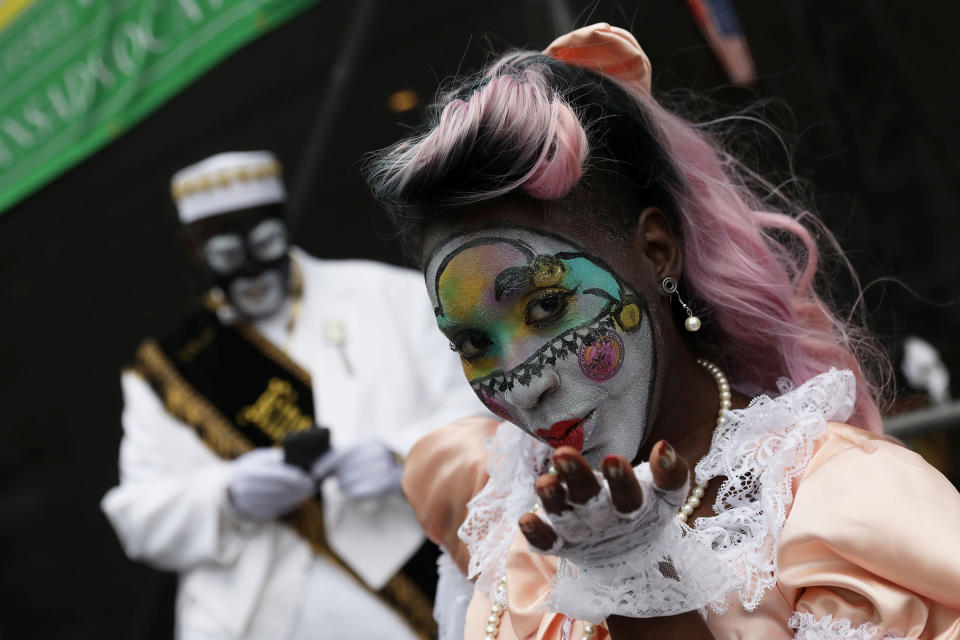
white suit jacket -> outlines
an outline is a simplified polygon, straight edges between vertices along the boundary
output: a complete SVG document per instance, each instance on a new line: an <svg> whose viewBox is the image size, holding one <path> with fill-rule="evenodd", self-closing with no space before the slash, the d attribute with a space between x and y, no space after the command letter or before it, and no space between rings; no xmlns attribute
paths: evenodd
<svg viewBox="0 0 960 640"><path fill-rule="evenodd" d="M129 556L181 574L176 613L178 629L188 628L235 638L285 638L295 622L313 555L306 543L286 525L276 522L251 523L235 519L225 502L230 465L210 451L188 426L168 414L148 384L132 372L121 376L125 403L122 419L124 432L120 453L120 484L105 495L102 505ZM292 335L287 353L312 374L317 423L331 428L331 444L334 448L377 437L402 456L424 432L463 416L487 413L466 384L458 359L436 327L421 275L412 271L367 261L320 261L298 251L293 254L303 273L303 310ZM325 518L329 545L375 590L380 588L425 541L406 500L399 494L372 501L349 503L340 494L334 481L323 484ZM323 336L332 322L346 330L345 350L352 376L338 347Z"/></svg>

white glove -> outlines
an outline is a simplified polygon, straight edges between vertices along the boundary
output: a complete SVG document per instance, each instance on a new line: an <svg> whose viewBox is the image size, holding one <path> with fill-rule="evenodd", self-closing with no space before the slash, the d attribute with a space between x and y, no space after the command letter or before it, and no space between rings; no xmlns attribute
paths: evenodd
<svg viewBox="0 0 960 640"><path fill-rule="evenodd" d="M533 551L543 554L568 558L579 566L603 566L610 560L631 552L638 547L648 545L648 541L663 527L674 522L678 508L683 504L688 492L689 480L677 489L665 490L656 485L648 463L642 463L633 470L644 496L640 508L630 513L622 513L614 506L607 482L599 472L594 472L601 486L600 492L584 504L569 503L572 508L559 514L540 513L540 518L550 524L557 535L553 548L544 551L531 546Z"/></svg>
<svg viewBox="0 0 960 640"><path fill-rule="evenodd" d="M608 482L598 475L602 491L582 505L571 504L572 509L556 514L539 513L539 517L551 525L557 537L552 549L544 551L531 545L532 551L561 557L552 581L546 609L596 623L613 614L637 618L672 615L705 607L727 592L736 582L736 577L714 551L697 536L686 535L675 514L685 500L689 479L678 489L666 490L656 485L648 462L633 468L644 498L640 508L630 513L621 513L613 505Z"/></svg>
<svg viewBox="0 0 960 640"><path fill-rule="evenodd" d="M382 442L375 440L368 440L344 448L332 449L317 460L310 473L318 482L332 475L336 477L342 492L351 500L379 497L401 490L402 468L393 452Z"/></svg>
<svg viewBox="0 0 960 640"><path fill-rule="evenodd" d="M316 487L312 478L302 470L283 461L283 449L272 447L255 449L237 458L230 463L231 473L228 489L230 503L237 515L243 518L253 520L265 520L274 518L291 510L299 503L314 494Z"/></svg>

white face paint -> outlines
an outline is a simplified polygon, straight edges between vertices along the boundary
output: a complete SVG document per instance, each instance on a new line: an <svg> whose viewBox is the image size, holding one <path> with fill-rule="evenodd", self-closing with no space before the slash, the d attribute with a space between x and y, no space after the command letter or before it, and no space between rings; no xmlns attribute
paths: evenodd
<svg viewBox="0 0 960 640"><path fill-rule="evenodd" d="M248 235L247 239L252 257L259 261L264 263L279 259L286 254L287 249L286 230L285 224L280 219L268 219L257 225Z"/></svg>
<svg viewBox="0 0 960 640"><path fill-rule="evenodd" d="M283 304L286 296L286 285L282 272L276 269L271 269L251 278L237 277L231 281L227 292L228 298L240 313L248 317L255 318L267 317L278 311Z"/></svg>
<svg viewBox="0 0 960 640"><path fill-rule="evenodd" d="M630 291L607 265L569 241L530 230L504 226L454 236L440 244L427 263L425 275L440 327L461 355L464 371L474 390L490 410L555 448L566 444L581 450L590 464L597 467L604 456L615 452L633 460L645 436L656 361L652 327L645 302Z"/></svg>
<svg viewBox="0 0 960 640"><path fill-rule="evenodd" d="M203 246L204 259L211 270L220 275L230 274L242 267L246 259L244 243L243 238L238 234L223 234L210 238Z"/></svg>

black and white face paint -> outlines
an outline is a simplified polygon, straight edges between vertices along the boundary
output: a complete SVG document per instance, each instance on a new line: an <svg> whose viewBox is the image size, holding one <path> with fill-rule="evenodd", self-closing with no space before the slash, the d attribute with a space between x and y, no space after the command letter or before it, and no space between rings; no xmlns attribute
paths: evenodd
<svg viewBox="0 0 960 640"><path fill-rule="evenodd" d="M490 410L555 448L565 444L581 450L590 464L598 467L603 456L614 453L634 459L647 431L656 362L656 354L650 316L645 302L627 287L606 263L563 238L507 225L455 235L440 244L427 261L425 276L440 328L461 356L464 370L473 389Z"/></svg>
<svg viewBox="0 0 960 640"><path fill-rule="evenodd" d="M224 292L232 306L242 315L254 319L267 317L280 310L287 296L289 272L289 259L287 253L286 225L280 217L256 220L253 224L216 234L205 239L202 244L202 251L205 264L214 274L218 285Z"/></svg>

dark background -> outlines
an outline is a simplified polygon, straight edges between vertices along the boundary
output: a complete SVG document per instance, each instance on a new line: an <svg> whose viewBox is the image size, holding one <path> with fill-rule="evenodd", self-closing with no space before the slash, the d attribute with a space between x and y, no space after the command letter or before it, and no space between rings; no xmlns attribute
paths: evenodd
<svg viewBox="0 0 960 640"><path fill-rule="evenodd" d="M97 503L117 480L116 459L120 436L118 372L141 338L169 326L206 283L181 250L167 182L174 170L218 151L268 148L277 152L303 215L294 240L315 255L403 261L387 224L367 194L358 169L363 153L395 141L420 115L419 109L397 114L386 108L390 93L412 88L427 102L440 81L459 70L475 70L489 52L509 45L541 48L566 28L603 20L632 29L653 61L656 94L672 100L682 88L708 93L712 115L770 98L762 113L784 129L794 148L794 171L812 185L813 203L839 238L866 283L888 278L867 288L866 300L873 325L894 352L904 335L918 334L936 344L954 373L960 365L960 310L954 304L960 257L956 251L960 137L954 118L960 85L955 47L960 4L903 0L773 0L736 3L761 77L751 90L730 87L683 1L593 2L522 0L373 2L326 0L241 50L103 150L0 217L0 549L0 638L170 638L173 579L127 561ZM788 163L772 137L752 128L739 139L754 142L762 169L783 172ZM369 8L367 26L357 38L344 38L357 7ZM330 79L336 60L354 63L337 93Z"/></svg>

